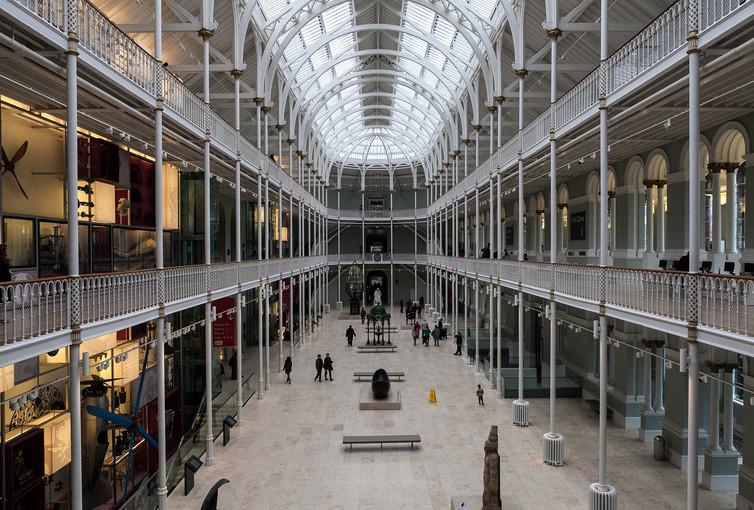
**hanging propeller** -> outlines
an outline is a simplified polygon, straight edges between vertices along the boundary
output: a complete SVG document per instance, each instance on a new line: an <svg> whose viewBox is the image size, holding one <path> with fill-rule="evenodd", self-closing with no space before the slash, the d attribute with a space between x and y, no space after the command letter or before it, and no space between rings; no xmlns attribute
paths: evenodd
<svg viewBox="0 0 754 510"><path fill-rule="evenodd" d="M25 191L15 171L15 165L26 153L28 146L28 141L25 141L19 148L14 155L13 158L9 160L3 147L0 147L3 165L2 175L8 172L12 174L16 181L21 192L28 201L29 197Z"/></svg>
<svg viewBox="0 0 754 510"><path fill-rule="evenodd" d="M144 381L147 366L150 344L147 342L145 346L145 351L136 399L133 407L134 411L131 416L126 416L114 413L96 406L87 406L86 411L93 416L109 422L112 426L121 427L125 429L128 436L128 461L124 483L124 489L122 499L125 499L128 494L129 481L133 481L133 465L134 459L133 451L136 435L136 433L140 434L152 448L158 449L158 443L137 421L136 415L139 411Z"/></svg>

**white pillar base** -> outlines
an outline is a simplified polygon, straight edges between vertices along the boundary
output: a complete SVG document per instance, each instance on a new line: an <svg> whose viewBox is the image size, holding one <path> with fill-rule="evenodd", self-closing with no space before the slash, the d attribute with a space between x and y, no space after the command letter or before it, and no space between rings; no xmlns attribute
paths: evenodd
<svg viewBox="0 0 754 510"><path fill-rule="evenodd" d="M517 426L524 427L529 427L529 405L528 401L520 400L515 400L513 403L513 416L514 414L513 424Z"/></svg>
<svg viewBox="0 0 754 510"><path fill-rule="evenodd" d="M331 305L329 303L325 303L327 304L324 304L324 313L328 313L329 314L331 310Z"/></svg>
<svg viewBox="0 0 754 510"><path fill-rule="evenodd" d="M562 466L564 463L564 438L561 434L555 433L546 433L543 437L543 459L544 463L554 466Z"/></svg>
<svg viewBox="0 0 754 510"><path fill-rule="evenodd" d="M617 510L617 493L614 487L607 485L602 485L598 483L594 483L590 485L590 497L589 510Z"/></svg>
<svg viewBox="0 0 754 510"><path fill-rule="evenodd" d="M336 304L336 310L342 310L343 306L343 305L342 301L337 301Z"/></svg>
<svg viewBox="0 0 754 510"><path fill-rule="evenodd" d="M497 394L498 398L503 398L504 391L502 374L499 370L497 376Z"/></svg>

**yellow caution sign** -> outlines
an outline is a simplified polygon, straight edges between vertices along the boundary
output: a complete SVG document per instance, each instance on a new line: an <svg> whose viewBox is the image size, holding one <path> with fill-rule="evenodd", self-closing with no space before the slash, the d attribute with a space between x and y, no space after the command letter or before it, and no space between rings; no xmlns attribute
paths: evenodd
<svg viewBox="0 0 754 510"><path fill-rule="evenodd" d="M437 403L436 392L435 388L430 388L429 395L429 403L435 404Z"/></svg>

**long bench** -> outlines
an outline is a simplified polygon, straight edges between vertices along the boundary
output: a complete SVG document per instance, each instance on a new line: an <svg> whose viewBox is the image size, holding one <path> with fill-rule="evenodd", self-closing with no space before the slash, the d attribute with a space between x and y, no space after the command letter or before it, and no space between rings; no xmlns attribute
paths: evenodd
<svg viewBox="0 0 754 510"><path fill-rule="evenodd" d="M384 444L410 444L412 449L415 443L421 443L421 439L419 434L414 434L410 435L379 435L369 436L365 435L357 436L343 436L343 445L349 445L351 450L354 444L360 445L379 444L382 450Z"/></svg>
<svg viewBox="0 0 754 510"><path fill-rule="evenodd" d="M371 379L373 375L373 372L354 372L353 377L359 381L361 381L364 379ZM388 376L391 380L395 379L401 381L402 381L405 376L405 372L387 372Z"/></svg>
<svg viewBox="0 0 754 510"><path fill-rule="evenodd" d="M371 353L392 352L396 352L398 346L394 345L381 345L362 345L358 346L358 353Z"/></svg>

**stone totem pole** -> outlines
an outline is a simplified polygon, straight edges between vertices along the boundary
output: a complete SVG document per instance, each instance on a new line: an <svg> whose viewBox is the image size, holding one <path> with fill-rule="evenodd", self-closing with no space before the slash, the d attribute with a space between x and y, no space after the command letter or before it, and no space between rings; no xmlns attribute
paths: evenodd
<svg viewBox="0 0 754 510"><path fill-rule="evenodd" d="M489 435L484 447L485 453L483 482L484 486L482 505L482 510L502 510L502 505L500 495L500 457L498 451L498 430L496 425L491 426Z"/></svg>

